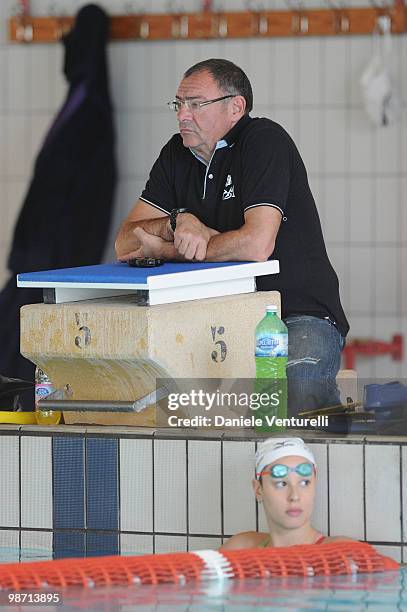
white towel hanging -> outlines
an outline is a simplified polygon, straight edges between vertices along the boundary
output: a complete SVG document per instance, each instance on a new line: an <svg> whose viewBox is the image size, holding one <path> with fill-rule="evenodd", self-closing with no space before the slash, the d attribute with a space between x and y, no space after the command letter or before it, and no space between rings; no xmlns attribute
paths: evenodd
<svg viewBox="0 0 407 612"><path fill-rule="evenodd" d="M396 89L392 72L392 56L391 19L389 16L385 15L377 18L377 27L374 34L373 45L374 50L372 58L362 74L360 81L363 95L366 112L373 123L378 126L387 126L396 121L399 116L400 106L400 101Z"/></svg>

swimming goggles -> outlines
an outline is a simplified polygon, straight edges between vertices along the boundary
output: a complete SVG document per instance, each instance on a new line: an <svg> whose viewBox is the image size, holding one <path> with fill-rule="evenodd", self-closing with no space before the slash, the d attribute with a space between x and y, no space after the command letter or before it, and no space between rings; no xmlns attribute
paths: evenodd
<svg viewBox="0 0 407 612"><path fill-rule="evenodd" d="M289 473L294 472L303 477L309 477L313 474L314 468L312 464L303 462L294 467L290 467L286 465L282 464L277 464L268 469L257 474L257 476L269 475L273 478L283 478L287 477Z"/></svg>

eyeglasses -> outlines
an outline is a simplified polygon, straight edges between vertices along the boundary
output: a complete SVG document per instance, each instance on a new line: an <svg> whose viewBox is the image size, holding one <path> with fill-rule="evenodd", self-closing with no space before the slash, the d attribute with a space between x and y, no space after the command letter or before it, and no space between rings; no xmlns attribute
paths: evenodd
<svg viewBox="0 0 407 612"><path fill-rule="evenodd" d="M177 99L166 103L171 111L178 112L183 104L186 108L193 113L197 112L203 107L214 103L220 101L236 96L236 94L230 94L214 99L200 102L196 100L184 99Z"/></svg>
<svg viewBox="0 0 407 612"><path fill-rule="evenodd" d="M294 472L303 477L309 477L312 475L314 468L312 464L304 462L294 467L290 467L286 465L282 464L277 464L266 470L257 474L257 476L269 475L273 478L286 478L290 472Z"/></svg>

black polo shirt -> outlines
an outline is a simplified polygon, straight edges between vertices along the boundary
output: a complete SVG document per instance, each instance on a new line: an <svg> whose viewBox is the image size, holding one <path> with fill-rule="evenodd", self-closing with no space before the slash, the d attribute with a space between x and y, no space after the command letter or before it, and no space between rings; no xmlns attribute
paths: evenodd
<svg viewBox="0 0 407 612"><path fill-rule="evenodd" d="M246 115L218 142L209 164L184 146L180 134L174 135L162 150L152 169L141 199L168 214L174 208L185 207L206 225L221 232L236 230L244 224L244 214L246 210L265 204L280 210L282 220L271 259L280 260L280 274L257 277L258 290L279 290L282 296L282 314L284 318L293 314L306 314L333 320L344 337L350 329L340 302L338 279L327 255L318 214L308 181L304 164L292 139L280 125L267 118L252 118Z"/></svg>

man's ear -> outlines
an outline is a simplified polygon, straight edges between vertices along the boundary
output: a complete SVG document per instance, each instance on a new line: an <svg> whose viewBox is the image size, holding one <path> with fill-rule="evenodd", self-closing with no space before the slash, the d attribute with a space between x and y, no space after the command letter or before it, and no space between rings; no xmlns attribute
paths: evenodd
<svg viewBox="0 0 407 612"><path fill-rule="evenodd" d="M244 115L246 107L246 101L244 97L240 95L239 95L232 98L232 104L233 114L239 118Z"/></svg>
<svg viewBox="0 0 407 612"><path fill-rule="evenodd" d="M253 478L252 483L252 484L255 496L257 502L262 503L263 499L263 493L262 486L259 480Z"/></svg>

